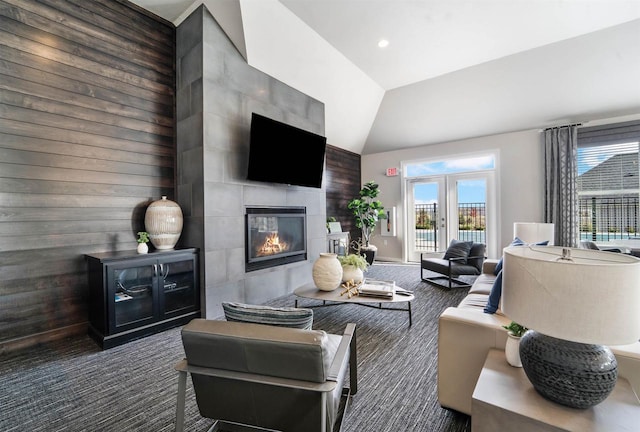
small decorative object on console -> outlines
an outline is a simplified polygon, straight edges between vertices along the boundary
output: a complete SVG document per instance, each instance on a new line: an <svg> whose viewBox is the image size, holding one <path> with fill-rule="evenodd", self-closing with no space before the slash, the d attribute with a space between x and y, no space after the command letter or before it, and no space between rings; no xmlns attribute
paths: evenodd
<svg viewBox="0 0 640 432"><path fill-rule="evenodd" d="M137 233L138 237L137 242L138 242L137 251L140 254L144 254L148 253L148 247L147 243L149 240L148 234L146 231L142 231Z"/></svg>
<svg viewBox="0 0 640 432"><path fill-rule="evenodd" d="M147 208L145 216L145 228L149 235L149 239L156 249L161 250L169 250L174 248L180 237L183 226L183 215L180 206L174 201L169 200L163 195L161 199L153 202Z"/></svg>

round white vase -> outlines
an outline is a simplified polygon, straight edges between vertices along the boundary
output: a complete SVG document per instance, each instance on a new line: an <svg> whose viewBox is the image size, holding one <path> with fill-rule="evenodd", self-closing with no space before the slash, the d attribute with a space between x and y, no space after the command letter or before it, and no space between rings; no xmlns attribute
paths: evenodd
<svg viewBox="0 0 640 432"><path fill-rule="evenodd" d="M138 243L137 249L137 253L140 254L147 254L148 252L148 247L147 243Z"/></svg>
<svg viewBox="0 0 640 432"><path fill-rule="evenodd" d="M511 366L518 367L522 367L519 351L520 341L521 338L508 333L508 338L506 342L505 349L505 354L507 361Z"/></svg>
<svg viewBox="0 0 640 432"><path fill-rule="evenodd" d="M342 281L343 271L340 263L337 258L337 254L333 253L320 253L319 257L314 263L312 271L312 277L316 287L321 290L326 291L332 291L338 288Z"/></svg>
<svg viewBox="0 0 640 432"><path fill-rule="evenodd" d="M152 202L148 207L145 214L145 229L149 235L149 239L156 249L163 250L173 249L180 237L183 225L183 215L180 206L174 201L168 200L165 195L159 200Z"/></svg>
<svg viewBox="0 0 640 432"><path fill-rule="evenodd" d="M354 281L354 283L358 283L362 282L364 278L364 274L362 270L355 266L351 265L343 265L342 267L343 273L342 278L342 282Z"/></svg>

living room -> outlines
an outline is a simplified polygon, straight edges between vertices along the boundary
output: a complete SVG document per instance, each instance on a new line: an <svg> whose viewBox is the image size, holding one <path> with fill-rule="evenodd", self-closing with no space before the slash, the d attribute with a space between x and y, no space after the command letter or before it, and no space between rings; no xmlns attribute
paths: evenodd
<svg viewBox="0 0 640 432"><path fill-rule="evenodd" d="M308 207L310 258L325 250L325 220L329 214L345 214L341 206L358 192L329 184L333 173L345 169L327 162L325 187L317 189L259 185L243 180L250 107L228 102L242 92L251 92L256 81L270 86L272 99L251 98L257 110L290 119L297 124L324 134L329 107L288 83L270 77L249 66L233 46L207 9L199 9L200 24L182 28L186 35L174 42L175 34L181 31L126 2L103 0L90 3L7 0L3 9L3 98L1 105L2 163L2 268L0 352L4 353L50 341L86 334L88 303L85 254L135 248L135 233L142 229L144 207L164 194L180 203L186 219L181 245L201 249L202 315L211 318L221 316L221 300L263 303L288 293L309 279L313 260L273 271L244 272L244 206L282 204ZM373 153L358 153L330 142L327 158L350 160L350 170L360 183L371 179L379 183L384 206L403 208L402 177L386 177L386 168L399 167L408 161L491 152L500 155L497 175L498 213L497 245L504 246L511 241L513 222L543 220L544 161L541 127L585 121L590 126L640 118L637 102L631 106L609 106L569 113L549 112L549 123L532 129L507 125L502 133L476 135L461 139L445 139L411 148ZM210 54L225 56L227 86L220 92L200 88L193 72L216 82L217 69L205 69ZM379 245L380 259L400 262L404 259L401 235ZM565 50L604 52L597 34L566 42ZM458 88L470 80L463 71L426 84L437 89ZM637 36L637 22L606 30L614 40ZM207 48L199 58L185 59L188 38L200 35L198 43ZM499 77L506 64L499 61L484 66ZM189 60L204 67L198 72L184 69ZM630 69L620 74L635 74L638 57L633 55ZM551 124L553 118L567 121ZM341 220L347 229L351 220ZM499 255L497 246L490 255Z"/></svg>

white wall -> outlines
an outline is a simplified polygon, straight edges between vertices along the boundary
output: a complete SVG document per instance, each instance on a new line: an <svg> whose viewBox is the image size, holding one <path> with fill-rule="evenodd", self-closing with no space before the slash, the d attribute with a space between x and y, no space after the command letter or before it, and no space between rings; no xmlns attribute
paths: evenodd
<svg viewBox="0 0 640 432"><path fill-rule="evenodd" d="M451 156L490 150L497 150L498 160L496 175L496 188L498 215L497 225L499 229L497 240L500 250L511 242L514 222L542 222L544 217L544 151L543 136L538 129L483 137L369 155L361 155L362 183L372 180L378 183L381 191L379 198L385 207L397 206L397 237L381 237L379 226L371 243L378 246L378 259L398 261L404 260L403 253L403 242L405 238L405 214L403 206L402 188L403 176L385 177L386 169L390 167L400 168L402 162ZM498 251L494 251L489 257L496 257Z"/></svg>

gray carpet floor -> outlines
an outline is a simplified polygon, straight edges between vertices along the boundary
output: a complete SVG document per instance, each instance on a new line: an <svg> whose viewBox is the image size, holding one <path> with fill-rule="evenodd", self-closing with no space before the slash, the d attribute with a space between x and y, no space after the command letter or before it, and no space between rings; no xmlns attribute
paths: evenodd
<svg viewBox="0 0 640 432"><path fill-rule="evenodd" d="M174 431L177 374L172 367L184 356L180 338L180 328L176 328L102 352L89 337L72 338L6 355L0 358L0 432L52 431ZM364 276L375 278L395 280L398 285L415 292L416 298L412 304L414 325L409 326L407 312L378 310L351 304L344 304L314 309L314 328L340 334L346 322L354 322L357 326L359 389L347 410L342 432L365 432L440 431L467 432L471 430L470 416L441 408L437 400L437 317L447 306L456 306L469 289L448 290L422 282L418 265L374 264ZM204 432L213 422L199 416L190 380L188 380L185 430ZM268 302L272 305L293 306L294 296L290 295ZM312 306L314 301L301 299L300 306Z"/></svg>

